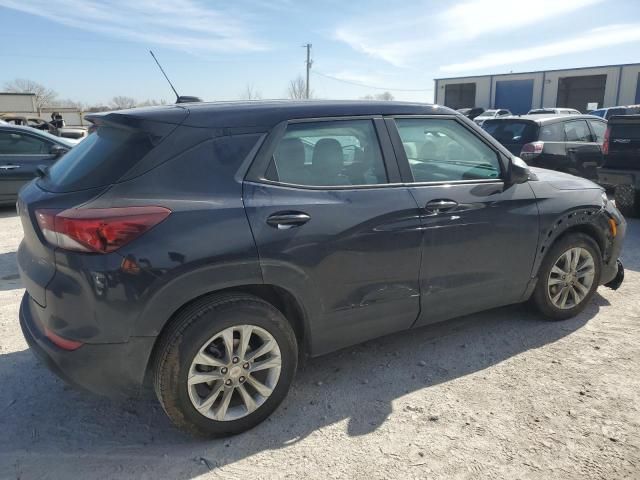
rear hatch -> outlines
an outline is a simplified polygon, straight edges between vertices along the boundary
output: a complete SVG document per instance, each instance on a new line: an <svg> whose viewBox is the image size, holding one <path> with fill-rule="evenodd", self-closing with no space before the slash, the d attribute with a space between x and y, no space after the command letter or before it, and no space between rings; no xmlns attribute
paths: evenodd
<svg viewBox="0 0 640 480"><path fill-rule="evenodd" d="M17 206L25 236L19 248L17 260L22 280L30 297L42 307L46 307L46 288L56 272L55 257L55 248L46 240L38 223L38 211L61 211L82 205L102 194L110 186L122 180L126 175L148 159L152 164L156 156L151 153L177 128L178 124L148 119L137 110L129 112L117 112L90 118L99 126L97 130L61 158L38 179L28 184L20 191ZM180 123L187 117L189 111L177 109L179 113L170 112L169 118Z"/></svg>
<svg viewBox="0 0 640 480"><path fill-rule="evenodd" d="M604 168L621 169L629 169L636 170L640 169L640 115L627 115L625 116L616 116L610 119L608 123L609 130L608 147L608 152L605 157Z"/></svg>
<svg viewBox="0 0 640 480"><path fill-rule="evenodd" d="M486 120L481 127L491 135L514 155L519 156L524 145L537 140L538 132L538 127L535 122L528 120L515 118L511 119L496 119Z"/></svg>

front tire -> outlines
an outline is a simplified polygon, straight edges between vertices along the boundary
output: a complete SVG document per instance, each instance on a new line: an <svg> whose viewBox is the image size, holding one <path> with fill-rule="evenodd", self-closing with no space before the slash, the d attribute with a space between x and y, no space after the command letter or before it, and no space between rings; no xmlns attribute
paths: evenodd
<svg viewBox="0 0 640 480"><path fill-rule="evenodd" d="M168 331L163 335L155 358L154 385L157 396L164 410L175 425L183 430L200 436L217 437L237 434L252 428L267 418L280 404L288 392L297 368L298 351L296 338L291 326L282 313L270 304L254 296L241 294L223 294L204 298L194 303L178 314Z"/></svg>
<svg viewBox="0 0 640 480"><path fill-rule="evenodd" d="M561 320L573 317L581 312L592 298L599 284L602 263L600 250L596 242L590 236L580 233L571 233L559 239L549 250L543 261L538 273L538 281L530 302L546 317L551 320Z"/></svg>

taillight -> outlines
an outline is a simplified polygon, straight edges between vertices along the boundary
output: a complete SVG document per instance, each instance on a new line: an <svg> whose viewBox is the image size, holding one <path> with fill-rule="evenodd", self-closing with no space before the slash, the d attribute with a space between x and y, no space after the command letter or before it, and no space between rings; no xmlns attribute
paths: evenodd
<svg viewBox="0 0 640 480"><path fill-rule="evenodd" d="M534 158L542 153L544 146L544 142L540 141L536 141L523 145L520 156L524 160L528 160Z"/></svg>
<svg viewBox="0 0 640 480"><path fill-rule="evenodd" d="M604 137L602 149L602 153L606 156L609 152L609 145L610 141L611 127L607 126Z"/></svg>
<svg viewBox="0 0 640 480"><path fill-rule="evenodd" d="M156 206L142 206L140 207L126 207L110 208L54 210L50 209L40 209L35 211L38 224L46 240L53 245L63 249L91 253L110 253L120 248L130 242L161 222L172 212L168 208Z"/></svg>

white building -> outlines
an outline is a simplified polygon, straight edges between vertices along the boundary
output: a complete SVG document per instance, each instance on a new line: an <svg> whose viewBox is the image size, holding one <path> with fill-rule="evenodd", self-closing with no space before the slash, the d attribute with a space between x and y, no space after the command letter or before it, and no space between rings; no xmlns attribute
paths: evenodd
<svg viewBox="0 0 640 480"><path fill-rule="evenodd" d="M455 108L477 107L490 108L507 108L515 114L522 114L533 108L556 107L569 107L585 112L596 104L598 108L634 104L640 104L640 63L532 72L435 79L435 103Z"/></svg>

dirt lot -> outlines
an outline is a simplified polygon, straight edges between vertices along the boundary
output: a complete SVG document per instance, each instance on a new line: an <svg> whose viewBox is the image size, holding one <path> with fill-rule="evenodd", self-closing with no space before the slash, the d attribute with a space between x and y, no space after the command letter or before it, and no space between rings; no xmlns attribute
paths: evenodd
<svg viewBox="0 0 640 480"><path fill-rule="evenodd" d="M617 292L603 288L580 318L558 323L545 322L522 307L504 308L407 333L391 336L312 361L301 371L287 400L271 419L250 432L227 440L197 441L174 430L154 400L115 402L71 390L35 360L21 336L17 319L19 301L23 293L15 263L15 253L22 233L18 219L11 210L0 210L0 478L41 478L261 478L542 478L640 478L640 221L631 222L624 255L628 279Z"/></svg>

